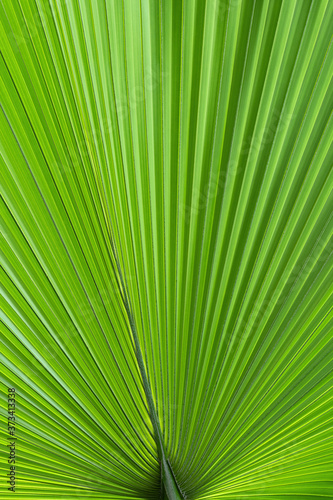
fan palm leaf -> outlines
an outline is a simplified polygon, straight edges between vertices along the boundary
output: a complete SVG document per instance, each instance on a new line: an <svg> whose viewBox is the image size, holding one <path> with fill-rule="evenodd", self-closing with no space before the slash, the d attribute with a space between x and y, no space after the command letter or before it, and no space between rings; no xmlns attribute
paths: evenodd
<svg viewBox="0 0 333 500"><path fill-rule="evenodd" d="M148 0L4 0L0 3L1 181L2 258L1 369L1 433L3 437L0 499L14 493L21 499L109 498L114 499L296 499L333 497L332 366L332 226L333 1L329 0L195 0L159 2ZM10 449L15 457L15 470L10 468Z"/></svg>

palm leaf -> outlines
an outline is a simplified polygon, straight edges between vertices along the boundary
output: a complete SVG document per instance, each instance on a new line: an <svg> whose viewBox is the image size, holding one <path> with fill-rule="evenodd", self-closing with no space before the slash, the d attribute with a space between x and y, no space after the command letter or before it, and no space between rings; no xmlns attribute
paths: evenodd
<svg viewBox="0 0 333 500"><path fill-rule="evenodd" d="M122 499L176 498L203 499L331 498L333 494L332 385L332 75L333 58L332 41L333 2L329 0L198 0L158 2L151 0L9 0L0 4L1 68L1 143L2 199L1 431L4 443L15 441L15 494L21 499L99 498ZM9 496L9 449L2 447L1 499ZM10 417L7 398L15 392L15 420Z"/></svg>

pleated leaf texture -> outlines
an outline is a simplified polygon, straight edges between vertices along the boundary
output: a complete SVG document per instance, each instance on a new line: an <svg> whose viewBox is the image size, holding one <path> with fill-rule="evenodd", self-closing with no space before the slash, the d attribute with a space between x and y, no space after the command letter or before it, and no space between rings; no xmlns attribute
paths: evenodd
<svg viewBox="0 0 333 500"><path fill-rule="evenodd" d="M222 499L297 500L333 498L332 303L333 277L332 68L333 1L327 0L4 0L0 3L1 187L2 252L1 379L1 465L0 498L37 499ZM14 448L16 474L10 473L10 445Z"/></svg>

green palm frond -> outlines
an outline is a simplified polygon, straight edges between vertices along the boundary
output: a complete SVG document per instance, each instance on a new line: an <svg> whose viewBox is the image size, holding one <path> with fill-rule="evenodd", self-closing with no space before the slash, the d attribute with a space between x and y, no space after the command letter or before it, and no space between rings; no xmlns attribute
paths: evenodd
<svg viewBox="0 0 333 500"><path fill-rule="evenodd" d="M0 83L2 266L1 361L1 499L13 495L20 499L215 499L297 499L333 497L332 364L333 203L332 138L333 1L325 0L5 0L0 3ZM10 489L10 443L15 441L15 494Z"/></svg>

